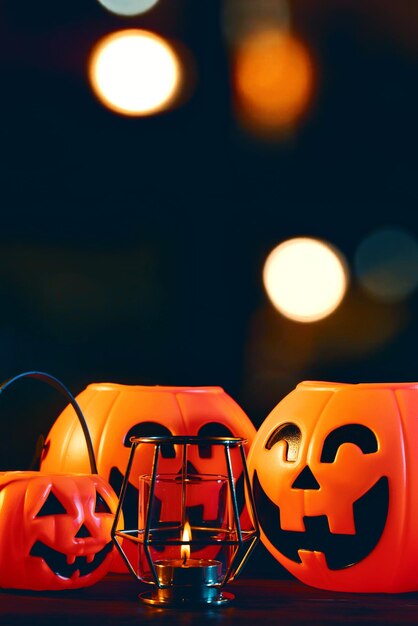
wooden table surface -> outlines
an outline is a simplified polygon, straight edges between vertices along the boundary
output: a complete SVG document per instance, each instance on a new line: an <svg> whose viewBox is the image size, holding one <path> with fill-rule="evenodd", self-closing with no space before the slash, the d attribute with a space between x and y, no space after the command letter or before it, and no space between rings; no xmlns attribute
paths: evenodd
<svg viewBox="0 0 418 626"><path fill-rule="evenodd" d="M48 593L0 591L0 626L24 625L84 626L96 624L102 626L110 625L119 626L138 624L181 626L219 626L235 626L302 625L307 626L341 624L390 624L394 625L418 624L418 593L393 595L381 594L354 594L330 592L314 589L294 580L240 578L226 588L236 596L234 603L228 606L188 610L147 607L138 600L138 593L146 589L129 576L110 574L95 586L76 591Z"/></svg>

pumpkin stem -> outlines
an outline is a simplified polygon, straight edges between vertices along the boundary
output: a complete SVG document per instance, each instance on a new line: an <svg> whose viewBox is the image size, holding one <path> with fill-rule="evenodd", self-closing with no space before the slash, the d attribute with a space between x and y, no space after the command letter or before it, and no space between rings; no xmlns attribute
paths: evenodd
<svg viewBox="0 0 418 626"><path fill-rule="evenodd" d="M65 396L74 409L81 425L86 442L90 465L92 474L98 474L97 466L96 462L91 438L87 423L79 405L73 395L63 383L53 376L44 372L32 371L28 371L17 375L7 380L0 384L0 394L7 388L19 379L26 378L31 378L43 381L53 387L58 391ZM39 443L38 439L37 450Z"/></svg>

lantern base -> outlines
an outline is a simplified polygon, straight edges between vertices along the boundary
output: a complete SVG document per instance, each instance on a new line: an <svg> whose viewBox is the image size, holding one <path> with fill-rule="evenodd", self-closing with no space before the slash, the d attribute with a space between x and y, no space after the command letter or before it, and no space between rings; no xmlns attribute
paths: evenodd
<svg viewBox="0 0 418 626"><path fill-rule="evenodd" d="M229 592L219 591L218 588L201 586L198 590L195 586L192 590L179 587L172 587L163 589L157 588L152 591L145 592L139 595L139 599L146 604L155 606L172 608L188 606L192 607L201 606L219 606L227 604L236 597Z"/></svg>

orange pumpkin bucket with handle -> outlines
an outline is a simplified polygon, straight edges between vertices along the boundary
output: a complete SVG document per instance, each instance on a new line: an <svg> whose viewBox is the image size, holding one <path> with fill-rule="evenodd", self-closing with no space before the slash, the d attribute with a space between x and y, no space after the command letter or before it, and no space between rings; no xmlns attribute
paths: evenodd
<svg viewBox="0 0 418 626"><path fill-rule="evenodd" d="M91 474L57 473L47 473L43 471L8 471L0 473L0 587L33 590L51 590L74 589L92 585L102 578L109 570L113 557L113 546L110 533L117 506L117 497L108 483L98 475L91 439L84 417L78 404L67 388L57 378L42 372L25 372L6 381L0 387L0 394L19 379L32 378L49 384L63 394L72 406L80 422L87 447Z"/></svg>
<svg viewBox="0 0 418 626"><path fill-rule="evenodd" d="M401 592L418 591L418 383L345 384L318 382L303 382L276 406L260 427L249 453L248 464L261 531L262 542L276 559L301 581L320 588L352 592Z"/></svg>

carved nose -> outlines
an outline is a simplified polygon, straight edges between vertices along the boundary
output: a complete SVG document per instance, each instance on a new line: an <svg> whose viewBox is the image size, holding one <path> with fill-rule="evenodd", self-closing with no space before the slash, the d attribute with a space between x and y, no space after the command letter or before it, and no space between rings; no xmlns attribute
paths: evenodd
<svg viewBox="0 0 418 626"><path fill-rule="evenodd" d="M308 465L299 473L292 485L292 489L316 490L320 489L320 486Z"/></svg>
<svg viewBox="0 0 418 626"><path fill-rule="evenodd" d="M77 538L82 538L91 537L91 533L88 531L87 527L83 524L75 536Z"/></svg>
<svg viewBox="0 0 418 626"><path fill-rule="evenodd" d="M199 472L192 463L188 460L186 464L186 466L185 470L187 475L199 475ZM177 479L175 480L180 480L182 475L182 468L180 468L178 472Z"/></svg>
<svg viewBox="0 0 418 626"><path fill-rule="evenodd" d="M187 461L186 469L186 473L188 474L197 475L200 473L190 461ZM181 474L181 469L180 472Z"/></svg>

